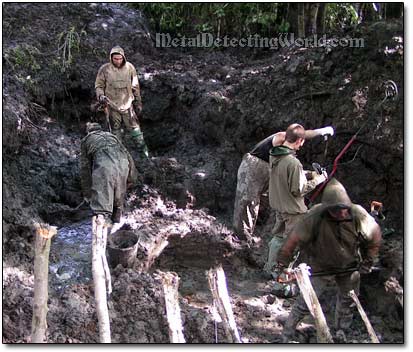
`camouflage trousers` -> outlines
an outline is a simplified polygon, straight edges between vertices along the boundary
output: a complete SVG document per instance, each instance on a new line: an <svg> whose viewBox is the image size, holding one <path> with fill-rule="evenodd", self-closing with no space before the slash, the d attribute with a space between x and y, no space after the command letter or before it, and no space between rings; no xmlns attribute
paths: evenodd
<svg viewBox="0 0 413 352"><path fill-rule="evenodd" d="M266 263L264 267L264 272L271 273L274 265L276 264L277 258L277 254L287 236L291 232L295 225L300 221L304 214L288 214L276 212L276 222L272 230L273 237L269 243L269 249L268 258Z"/></svg>
<svg viewBox="0 0 413 352"><path fill-rule="evenodd" d="M258 215L261 195L268 189L269 181L269 165L270 164L248 153L244 155L238 170L237 179L237 186L234 206L233 223L234 230L238 237L244 240L250 240L254 231Z"/></svg>
<svg viewBox="0 0 413 352"><path fill-rule="evenodd" d="M120 150L117 153L112 150L108 153L104 150L99 151L95 154L94 158L92 174L92 182L90 204L91 208L95 214L106 214L121 213L123 209L123 205L127 187L127 181L129 170L129 165L128 160Z"/></svg>
<svg viewBox="0 0 413 352"><path fill-rule="evenodd" d="M143 133L141 130L138 120L138 118L133 108L131 108L126 112L122 113L113 109L110 109L110 118L112 133L116 135L121 142L123 139L121 130L122 124L124 125L126 130L129 132L131 137L139 152L144 155L148 157L148 149L144 140Z"/></svg>
<svg viewBox="0 0 413 352"><path fill-rule="evenodd" d="M334 329L339 330L348 331L351 325L353 317L353 301L349 294L350 290L354 290L357 295L359 293L360 279L360 275L358 271L332 276L311 277L311 282L318 299L322 296L326 289L331 283L335 283L337 288ZM285 334L294 334L297 324L308 314L310 314L309 310L301 293L293 306L290 314L286 322L284 329Z"/></svg>

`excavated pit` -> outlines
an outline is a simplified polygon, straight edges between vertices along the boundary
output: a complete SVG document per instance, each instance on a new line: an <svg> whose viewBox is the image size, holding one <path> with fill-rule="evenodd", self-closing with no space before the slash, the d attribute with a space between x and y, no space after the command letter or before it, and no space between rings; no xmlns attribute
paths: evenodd
<svg viewBox="0 0 413 352"><path fill-rule="evenodd" d="M4 20L16 29L4 38L3 109L3 343L29 342L33 291L33 219L60 227L51 247L48 343L97 343L97 324L91 278L91 212L86 208L75 209L81 202L78 155L86 121L95 116L89 109L94 97L93 84L98 67L105 62L112 42L122 43L140 73L144 112L141 125L152 156L153 166L138 165L141 183L128 193L123 221L124 229L142 233L135 268L113 268L112 275L114 292L109 304L113 330L113 343L165 343L169 341L161 283L156 277L156 270L176 272L180 278L179 292L186 341L194 343L226 342L222 324L216 322L205 272L216 264L223 264L236 319L245 342L270 343L282 332L282 322L294 301L279 299L271 293L272 285L260 276L267 249L273 217L264 196L257 229L257 248L248 251L233 235L230 226L236 183L236 173L243 154L257 142L295 121L311 128L332 124L337 130L324 157L325 144L320 140L308 142L298 156L307 169L315 161L331 168L334 159L366 118L375 113L374 125L364 131L342 159L336 175L347 188L352 200L368 209L372 200L383 201L386 218L380 225L385 233L378 266L380 270L362 279L361 301L383 343L404 343L404 314L395 292L404 286L403 240L404 236L403 153L403 55L384 53L384 47L395 47L394 37L403 36L403 23L380 23L355 29L354 35L363 35L371 45L359 50L314 48L305 51L289 48L255 57L245 52L160 52L152 47L144 21L134 11L117 4L8 4L3 8ZM16 65L12 58L15 48L27 41L45 53L55 50L54 39L65 29L60 17L77 28L87 27L88 34L69 73L55 72L43 55L33 56L44 69L37 73ZM378 112L374 109L382 98L380 83L389 78L398 83L399 99L385 104ZM358 316L350 342L369 342L364 325ZM332 321L334 294L331 290L323 300L328 320ZM300 342L315 342L314 330L307 321ZM103 36L99 29L102 23L115 23ZM153 255L164 239L169 242L159 255ZM43 25L52 20L55 26L46 32ZM140 40L124 40L128 36L137 34ZM117 25L120 17L126 21L121 29ZM329 91L325 96L311 95L320 91ZM34 79L35 85L25 78L29 75ZM125 140L133 155L133 145ZM41 10L36 6L47 6L47 11ZM29 26L30 33L22 31Z"/></svg>

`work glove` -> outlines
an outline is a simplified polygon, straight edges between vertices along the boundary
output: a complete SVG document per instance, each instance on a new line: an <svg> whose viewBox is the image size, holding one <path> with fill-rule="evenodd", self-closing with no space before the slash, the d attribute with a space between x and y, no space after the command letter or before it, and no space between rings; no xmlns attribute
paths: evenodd
<svg viewBox="0 0 413 352"><path fill-rule="evenodd" d="M314 130L320 135L325 136L333 136L334 134L334 130L332 126L329 126L322 128Z"/></svg>
<svg viewBox="0 0 413 352"><path fill-rule="evenodd" d="M142 110L143 106L142 108L142 102L140 100L136 100L136 98L133 102L133 106L136 114L139 115L141 114Z"/></svg>
<svg viewBox="0 0 413 352"><path fill-rule="evenodd" d="M313 180L317 183L315 184L318 185L322 183L327 180L328 176L326 171L323 171L322 174L317 174L314 178Z"/></svg>
<svg viewBox="0 0 413 352"><path fill-rule="evenodd" d="M99 98L99 102L101 103L105 103L107 101L107 97L104 95L100 95Z"/></svg>

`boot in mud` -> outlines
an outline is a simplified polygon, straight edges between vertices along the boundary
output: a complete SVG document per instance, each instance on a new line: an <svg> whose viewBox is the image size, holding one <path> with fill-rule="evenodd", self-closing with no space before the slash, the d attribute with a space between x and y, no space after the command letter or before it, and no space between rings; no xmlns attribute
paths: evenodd
<svg viewBox="0 0 413 352"><path fill-rule="evenodd" d="M111 221L114 223L119 223L121 219L122 214L122 210L119 208L114 208L113 215L112 213Z"/></svg>
<svg viewBox="0 0 413 352"><path fill-rule="evenodd" d="M143 134L139 128L134 128L136 129L132 130L130 134L138 152L141 160L149 160L149 152L143 137Z"/></svg>
<svg viewBox="0 0 413 352"><path fill-rule="evenodd" d="M299 322L303 319L306 314L303 312L301 312L294 307L293 308L285 324L282 336L281 337L281 342L284 343L293 343L298 341L297 331L296 329Z"/></svg>

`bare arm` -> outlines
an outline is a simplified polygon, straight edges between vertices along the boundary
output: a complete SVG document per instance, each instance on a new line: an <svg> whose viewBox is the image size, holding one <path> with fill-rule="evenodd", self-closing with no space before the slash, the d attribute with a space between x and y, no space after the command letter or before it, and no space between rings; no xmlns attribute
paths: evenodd
<svg viewBox="0 0 413 352"><path fill-rule="evenodd" d="M285 132L279 132L275 134L272 141L272 144L274 147L282 145L284 143L286 134Z"/></svg>
<svg viewBox="0 0 413 352"><path fill-rule="evenodd" d="M289 263L295 250L299 243L299 235L293 230L288 236L284 243L278 252L277 256L278 260L278 263L282 264L283 266L287 266Z"/></svg>

